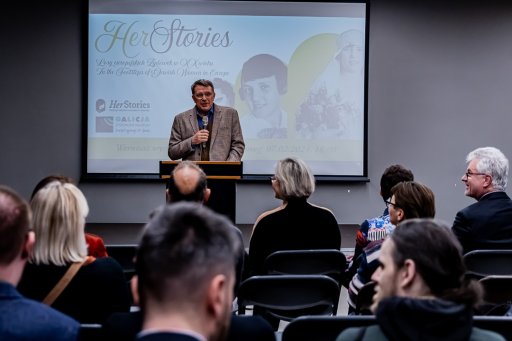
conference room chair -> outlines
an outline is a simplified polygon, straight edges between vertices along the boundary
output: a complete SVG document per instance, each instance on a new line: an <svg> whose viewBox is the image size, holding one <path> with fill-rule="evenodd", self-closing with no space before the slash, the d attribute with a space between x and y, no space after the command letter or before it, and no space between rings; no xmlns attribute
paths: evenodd
<svg viewBox="0 0 512 341"><path fill-rule="evenodd" d="M340 250L332 249L312 249L308 250L289 250L277 251L271 254L266 258L264 266L267 274L274 275L326 275L336 280L341 288L341 282L347 266L346 256Z"/></svg>
<svg viewBox="0 0 512 341"><path fill-rule="evenodd" d="M466 275L468 278L479 279L492 275L512 275L512 250L474 250L464 255L464 260L467 270Z"/></svg>
<svg viewBox="0 0 512 341"><path fill-rule="evenodd" d="M308 341L312 340L319 341L334 341L339 334L347 328L356 327L364 327L377 324L375 316L337 316L333 317L319 316L308 316L295 319L288 324L283 331L281 341ZM499 333L508 340L512 340L512 317L478 316L473 317L473 326L479 328L493 331Z"/></svg>
<svg viewBox="0 0 512 341"><path fill-rule="evenodd" d="M101 324L81 324L80 328L78 341L101 341L105 340L106 341L106 338L104 334L103 329Z"/></svg>
<svg viewBox="0 0 512 341"><path fill-rule="evenodd" d="M120 264L123 269L124 274L127 281L131 279L135 273L135 265L134 261L137 249L137 244L113 244L111 245L106 245L106 249L109 256L113 258Z"/></svg>
<svg viewBox="0 0 512 341"><path fill-rule="evenodd" d="M484 303L478 307L477 314L482 315L503 316L512 308L512 276L487 276L479 281L484 289Z"/></svg>
<svg viewBox="0 0 512 341"><path fill-rule="evenodd" d="M359 290L356 302L355 315L372 315L370 308L373 302L373 297L375 293L375 287L376 283L372 281L367 283Z"/></svg>
<svg viewBox="0 0 512 341"><path fill-rule="evenodd" d="M299 316L310 315L335 315L337 311L339 292L340 289L338 283L330 277L323 275L267 275L263 276L254 276L247 279L241 283L238 293L238 311L239 315L244 315L248 306L258 306L255 310L255 314L267 314L279 320L289 321Z"/></svg>

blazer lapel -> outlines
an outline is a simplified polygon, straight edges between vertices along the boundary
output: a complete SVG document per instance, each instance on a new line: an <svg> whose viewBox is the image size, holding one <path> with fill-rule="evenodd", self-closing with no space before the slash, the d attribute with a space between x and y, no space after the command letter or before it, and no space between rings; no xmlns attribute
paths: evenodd
<svg viewBox="0 0 512 341"><path fill-rule="evenodd" d="M213 120L212 133L210 145L211 147L214 143L215 139L216 139L219 127L220 127L223 114L222 109L217 105L215 105L214 118Z"/></svg>
<svg viewBox="0 0 512 341"><path fill-rule="evenodd" d="M192 131L192 134L195 134L199 129L198 121L196 115L195 108L189 110L189 124Z"/></svg>

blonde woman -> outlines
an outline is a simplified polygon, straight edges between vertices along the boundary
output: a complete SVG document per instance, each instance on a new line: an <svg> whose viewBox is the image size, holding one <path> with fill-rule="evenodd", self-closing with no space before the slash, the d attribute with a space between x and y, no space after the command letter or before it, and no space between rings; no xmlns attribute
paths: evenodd
<svg viewBox="0 0 512 341"><path fill-rule="evenodd" d="M102 323L112 312L129 310L130 297L121 266L111 258L95 258L87 255L87 248L84 235L85 219L89 210L87 202L81 191L73 184L55 181L48 184L36 193L31 202L31 206L34 216L34 228L36 236L36 241L33 252L18 286L19 291L27 297L47 303L56 309L76 319L82 323ZM68 272L70 268L79 269L63 290L52 300L48 295Z"/></svg>

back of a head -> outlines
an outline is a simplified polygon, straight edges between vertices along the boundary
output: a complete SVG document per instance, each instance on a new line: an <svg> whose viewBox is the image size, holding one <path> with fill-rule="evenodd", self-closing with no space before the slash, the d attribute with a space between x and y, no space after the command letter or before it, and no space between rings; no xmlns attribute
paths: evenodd
<svg viewBox="0 0 512 341"><path fill-rule="evenodd" d="M396 266L402 266L407 258L414 261L416 270L420 275L434 296L471 306L477 305L481 298L481 289L478 283L474 281L467 281L464 276L466 271L462 254L462 248L457 239L447 224L431 219L410 219L400 223L390 237L394 244L393 259Z"/></svg>
<svg viewBox="0 0 512 341"><path fill-rule="evenodd" d="M433 218L435 215L435 198L434 194L430 188L418 182L412 181L406 181L404 182L400 182L391 189L391 194L395 196L396 206L402 209L404 212L405 219L420 218Z"/></svg>
<svg viewBox="0 0 512 341"><path fill-rule="evenodd" d="M167 189L169 193L169 202L189 201L203 203L205 196L205 191L207 187L207 180L206 175L202 169L194 163L190 161L181 161L174 169L167 183Z"/></svg>
<svg viewBox="0 0 512 341"><path fill-rule="evenodd" d="M87 249L84 232L85 224L85 219L89 210L87 202L81 191L74 185L70 183L62 183L58 181L54 181L37 191L31 202L31 206L34 218L34 228L36 236L36 241L31 261L36 264L42 264L65 265L70 263L83 261L87 254Z"/></svg>
<svg viewBox="0 0 512 341"><path fill-rule="evenodd" d="M279 161L276 167L275 174L276 179L279 183L278 184L282 198L286 200L301 198L307 198L315 191L315 179L311 171L307 165L303 160L297 158L291 157Z"/></svg>
<svg viewBox="0 0 512 341"><path fill-rule="evenodd" d="M226 274L226 276L234 276L235 263L240 249L240 241L230 223L226 218L197 203L181 202L170 205L165 205L156 210L145 228L136 257L136 268L139 279L139 292L143 309L150 302L165 305L170 305L178 309L184 305L195 304L201 299L203 289L211 278L218 274Z"/></svg>
<svg viewBox="0 0 512 341"><path fill-rule="evenodd" d="M52 182L57 181L61 183L70 183L74 184L75 183L73 179L69 177L62 175L54 174L56 175L49 175L40 180L35 186L31 195L31 199L34 197L37 192L48 184Z"/></svg>
<svg viewBox="0 0 512 341"><path fill-rule="evenodd" d="M397 184L404 181L414 181L414 176L411 170L408 169L401 165L392 165L385 169L381 177L380 184L381 191L381 195L385 201L391 197L391 188Z"/></svg>
<svg viewBox="0 0 512 341"><path fill-rule="evenodd" d="M469 152L466 158L466 162L468 163L475 159L478 160L476 168L478 172L488 174L492 176L492 183L495 190L505 190L507 185L508 178L509 162L505 155L498 149L494 147L482 147Z"/></svg>
<svg viewBox="0 0 512 341"><path fill-rule="evenodd" d="M12 189L5 186L0 186L0 265L8 265L20 254L22 246L25 240L27 233L31 227L32 221L30 208L25 200Z"/></svg>

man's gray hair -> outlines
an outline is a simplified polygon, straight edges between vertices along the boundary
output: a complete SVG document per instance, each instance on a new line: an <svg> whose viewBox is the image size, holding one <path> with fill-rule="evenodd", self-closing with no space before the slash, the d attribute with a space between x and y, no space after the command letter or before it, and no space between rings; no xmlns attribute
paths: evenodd
<svg viewBox="0 0 512 341"><path fill-rule="evenodd" d="M466 162L468 163L476 159L477 160L476 171L487 174L491 176L494 189L499 190L505 190L507 185L508 178L509 162L503 153L498 149L494 147L482 147L474 150L469 153L466 158Z"/></svg>

